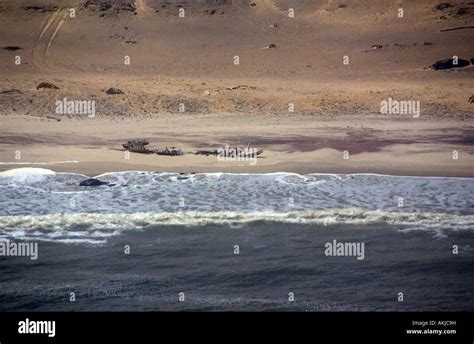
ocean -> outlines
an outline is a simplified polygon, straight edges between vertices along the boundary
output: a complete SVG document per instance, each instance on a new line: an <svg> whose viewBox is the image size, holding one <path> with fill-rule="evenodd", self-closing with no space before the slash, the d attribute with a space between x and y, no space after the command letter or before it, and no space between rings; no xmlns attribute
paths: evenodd
<svg viewBox="0 0 474 344"><path fill-rule="evenodd" d="M69 173L56 173L50 170L26 168L0 172L0 243L37 243L38 258L0 254L0 311L348 311L474 311L474 179L464 178L415 177L362 174L351 175L274 173L270 174L183 174L139 171L108 173L95 177L111 184L94 187L78 186L87 176Z"/></svg>

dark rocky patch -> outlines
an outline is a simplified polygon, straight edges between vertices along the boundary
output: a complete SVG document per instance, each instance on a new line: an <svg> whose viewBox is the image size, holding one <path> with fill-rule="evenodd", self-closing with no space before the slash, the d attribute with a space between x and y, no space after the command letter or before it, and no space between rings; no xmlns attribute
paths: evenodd
<svg viewBox="0 0 474 344"><path fill-rule="evenodd" d="M435 6L434 9L435 11L444 12L440 19L447 19L447 16L454 17L458 18L463 17L470 15L474 12L474 3L472 2L460 4L451 4L447 2L443 2Z"/></svg>
<svg viewBox="0 0 474 344"><path fill-rule="evenodd" d="M465 67L470 65L470 63L468 60L458 59L458 63L454 65L454 60L452 59L446 59L444 60L440 60L435 63L431 67L436 70L440 70L456 68L460 68Z"/></svg>
<svg viewBox="0 0 474 344"><path fill-rule="evenodd" d="M174 97L163 97L159 107L165 111L173 113L175 112L179 112L179 108L181 104L185 104L185 109L184 113L195 113L208 111L209 106L207 101L201 101L197 99L178 99Z"/></svg>
<svg viewBox="0 0 474 344"><path fill-rule="evenodd" d="M4 47L4 50L10 51L14 51L21 50L22 48L18 46L8 46Z"/></svg>
<svg viewBox="0 0 474 344"><path fill-rule="evenodd" d="M112 186L113 184L108 183L110 182L104 182L94 178L89 178L84 180L79 183L79 186L85 186L89 187L90 186L98 186L107 185Z"/></svg>
<svg viewBox="0 0 474 344"><path fill-rule="evenodd" d="M118 88L112 88L114 87L110 88L106 91L106 94L110 95L123 94L125 93L120 89Z"/></svg>
<svg viewBox="0 0 474 344"><path fill-rule="evenodd" d="M439 11L442 11L448 8L453 7L450 3L444 2L445 3L441 3L435 6L435 9Z"/></svg>
<svg viewBox="0 0 474 344"><path fill-rule="evenodd" d="M93 11L104 12L113 12L117 13L124 12L136 12L136 7L133 1L127 0L113 1L91 0L87 0L82 4L81 9ZM101 14L101 16L105 16L105 14Z"/></svg>
<svg viewBox="0 0 474 344"><path fill-rule="evenodd" d="M456 9L456 14L454 15L459 16L465 16L463 15L467 14L471 13L471 8L465 7L461 7Z"/></svg>
<svg viewBox="0 0 474 344"><path fill-rule="evenodd" d="M230 8L233 2L232 0L155 0L151 1L148 1L148 5L152 8L155 13L167 16L177 16L177 9L182 8L186 9L186 15L206 15L211 16L219 14L223 15L225 13L224 9Z"/></svg>
<svg viewBox="0 0 474 344"><path fill-rule="evenodd" d="M52 83L46 82L42 82L36 87L37 91L39 89L60 89L59 87Z"/></svg>
<svg viewBox="0 0 474 344"><path fill-rule="evenodd" d="M109 35L108 38L111 39L115 38L120 39L125 39L125 36L116 34L112 35Z"/></svg>
<svg viewBox="0 0 474 344"><path fill-rule="evenodd" d="M22 9L26 11L43 13L47 12L51 12L56 11L58 7L53 5L46 5L42 6L24 6Z"/></svg>

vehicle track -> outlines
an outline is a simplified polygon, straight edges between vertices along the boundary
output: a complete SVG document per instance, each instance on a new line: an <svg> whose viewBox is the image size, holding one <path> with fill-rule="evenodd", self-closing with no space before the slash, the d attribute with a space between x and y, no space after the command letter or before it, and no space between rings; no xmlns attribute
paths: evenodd
<svg viewBox="0 0 474 344"><path fill-rule="evenodd" d="M32 61L34 66L41 70L49 71L57 69L52 66L49 60L48 55L55 38L63 25L68 14L68 9L60 8L56 11L45 21L43 23L40 34L33 48L32 53Z"/></svg>

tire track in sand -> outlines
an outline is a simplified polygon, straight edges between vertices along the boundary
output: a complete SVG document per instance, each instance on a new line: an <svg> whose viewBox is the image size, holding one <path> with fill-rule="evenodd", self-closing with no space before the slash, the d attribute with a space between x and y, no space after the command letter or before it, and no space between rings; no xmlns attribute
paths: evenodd
<svg viewBox="0 0 474 344"><path fill-rule="evenodd" d="M60 8L52 14L43 24L40 34L33 48L32 53L32 61L34 66L41 70L46 71L53 70L56 68L53 68L48 60L48 53L54 40L65 21L68 14L68 9Z"/></svg>

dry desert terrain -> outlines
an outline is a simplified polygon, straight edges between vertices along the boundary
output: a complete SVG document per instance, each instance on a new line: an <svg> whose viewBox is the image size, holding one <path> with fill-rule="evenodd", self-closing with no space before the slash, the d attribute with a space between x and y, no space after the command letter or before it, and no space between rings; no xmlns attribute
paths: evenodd
<svg viewBox="0 0 474 344"><path fill-rule="evenodd" d="M0 170L28 166L43 167L59 171L72 171L92 175L108 171L137 170L189 172L231 172L366 173L474 177L474 65L474 3L467 1L414 0L410 1L276 0L66 0L0 0ZM258 147L265 150L256 163L219 161L215 158L191 154L175 157L123 153L116 149L129 139L147 139L156 148L175 146L191 153L199 149L215 149L226 145ZM94 115L57 112L57 101L94 101ZM381 113L381 103L390 100L419 103L419 113ZM430 68L436 61L455 58L467 61L469 65L441 70ZM120 90L119 94L107 94L111 88Z"/></svg>

